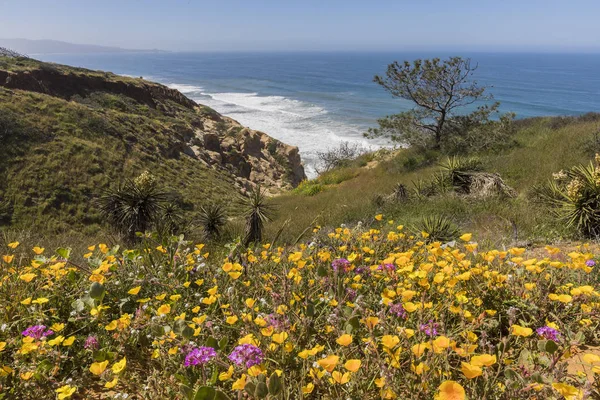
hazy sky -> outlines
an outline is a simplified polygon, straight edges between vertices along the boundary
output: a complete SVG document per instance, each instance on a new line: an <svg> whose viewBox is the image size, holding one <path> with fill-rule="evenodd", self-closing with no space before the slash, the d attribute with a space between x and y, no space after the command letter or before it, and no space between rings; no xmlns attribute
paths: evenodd
<svg viewBox="0 0 600 400"><path fill-rule="evenodd" d="M511 51L600 51L600 0L217 0L0 0L0 38L54 39L79 43L115 46L127 48L156 48L168 50L376 50L428 49Z"/></svg>

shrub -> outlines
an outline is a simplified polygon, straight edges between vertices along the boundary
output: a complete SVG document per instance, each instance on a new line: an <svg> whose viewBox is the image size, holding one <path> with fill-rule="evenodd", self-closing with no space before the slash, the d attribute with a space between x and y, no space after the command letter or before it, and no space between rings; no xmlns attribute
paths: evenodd
<svg viewBox="0 0 600 400"><path fill-rule="evenodd" d="M427 216L417 223L414 228L416 232L424 232L426 241L431 242L437 241L444 242L448 242L457 239L460 231L456 225L452 222L450 218L443 216Z"/></svg>
<svg viewBox="0 0 600 400"><path fill-rule="evenodd" d="M218 238L224 225L227 223L227 214L225 208L220 204L209 204L211 205L201 207L200 211L199 220L202 231L204 235L208 240L212 240Z"/></svg>
<svg viewBox="0 0 600 400"><path fill-rule="evenodd" d="M585 165L576 166L568 170L554 174L554 179L543 186L536 187L534 193L536 199L542 201L551 206L559 219L563 220L569 227L576 228L584 237L595 238L600 237L600 156L596 155L595 161Z"/></svg>
<svg viewBox="0 0 600 400"><path fill-rule="evenodd" d="M343 142L336 148L330 148L323 152L317 152L317 165L316 170L319 175L337 168L345 167L349 166L352 162L367 151L363 146L358 143Z"/></svg>

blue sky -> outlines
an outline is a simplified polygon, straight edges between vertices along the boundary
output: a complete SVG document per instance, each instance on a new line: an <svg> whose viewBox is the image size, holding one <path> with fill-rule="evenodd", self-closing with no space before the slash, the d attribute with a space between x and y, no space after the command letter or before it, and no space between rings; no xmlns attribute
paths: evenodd
<svg viewBox="0 0 600 400"><path fill-rule="evenodd" d="M0 0L0 38L54 39L79 43L106 45L130 48L156 48L168 50L199 51L259 51L338 50L342 51L429 50L519 51L584 51L600 52L600 25L597 20L600 13L600 0L318 0L96 0Z"/></svg>

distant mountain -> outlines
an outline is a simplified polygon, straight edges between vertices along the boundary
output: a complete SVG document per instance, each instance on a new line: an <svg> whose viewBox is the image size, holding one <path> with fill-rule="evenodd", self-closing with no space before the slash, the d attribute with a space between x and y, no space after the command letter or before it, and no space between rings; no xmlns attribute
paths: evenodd
<svg viewBox="0 0 600 400"><path fill-rule="evenodd" d="M162 50L142 50L126 49L115 47L104 46L84 44L78 44L52 40L34 40L18 38L14 39L6 39L0 38L0 47L5 47L20 53L28 55L35 54L68 53L106 53L129 52L158 52Z"/></svg>

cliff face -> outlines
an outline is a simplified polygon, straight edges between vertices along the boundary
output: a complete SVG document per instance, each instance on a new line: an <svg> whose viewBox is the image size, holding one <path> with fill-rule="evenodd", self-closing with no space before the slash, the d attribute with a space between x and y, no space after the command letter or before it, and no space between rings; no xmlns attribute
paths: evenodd
<svg viewBox="0 0 600 400"><path fill-rule="evenodd" d="M6 88L34 92L94 106L92 99L100 94L118 96L151 109L156 113L179 119L182 123L176 131L172 141L162 152L170 158L184 154L215 169L231 174L236 184L242 191L259 184L272 193L295 187L306 177L297 148L285 144L261 132L245 128L235 121L189 99L178 91L159 84L139 79L120 76L110 73L43 63L32 64L32 60L24 60L21 67L13 61L9 68L3 69L0 62L0 86Z"/></svg>
<svg viewBox="0 0 600 400"><path fill-rule="evenodd" d="M93 201L106 189L148 170L168 189L179 196L176 200L192 219L200 207L209 203L223 203L235 216L237 195L259 185L273 195L296 186L306 178L297 147L289 146L261 132L249 129L205 106L197 104L179 92L162 85L140 79L24 59L0 57L0 225L45 226L47 232L83 229L104 224ZM9 204L10 212L2 211L3 204Z"/></svg>

